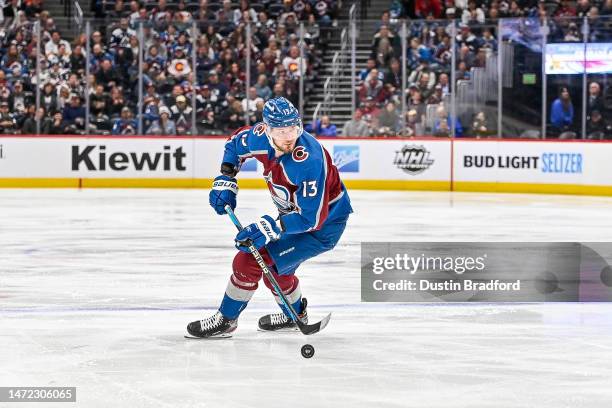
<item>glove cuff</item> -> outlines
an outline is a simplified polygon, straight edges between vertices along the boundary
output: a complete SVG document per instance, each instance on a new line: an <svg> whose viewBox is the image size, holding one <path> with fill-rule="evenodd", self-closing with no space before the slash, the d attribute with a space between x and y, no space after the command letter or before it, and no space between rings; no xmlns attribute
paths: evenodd
<svg viewBox="0 0 612 408"><path fill-rule="evenodd" d="M266 243L272 241L277 241L280 237L281 231L278 226L275 220L271 216L265 215L261 217L259 222L260 226L260 230L266 238Z"/></svg>
<svg viewBox="0 0 612 408"><path fill-rule="evenodd" d="M236 194L238 193L238 187L236 179L225 176L219 176L213 181L212 189L218 191L229 190Z"/></svg>

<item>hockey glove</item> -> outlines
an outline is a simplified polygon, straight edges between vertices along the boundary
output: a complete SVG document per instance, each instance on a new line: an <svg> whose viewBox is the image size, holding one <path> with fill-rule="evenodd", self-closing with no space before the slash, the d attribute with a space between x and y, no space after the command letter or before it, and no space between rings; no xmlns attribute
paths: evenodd
<svg viewBox="0 0 612 408"><path fill-rule="evenodd" d="M248 247L251 243L259 250L270 242L278 240L280 237L281 231L276 222L273 218L267 215L263 215L259 221L251 224L244 228L235 236L236 248L241 251L249 253Z"/></svg>
<svg viewBox="0 0 612 408"><path fill-rule="evenodd" d="M236 197L238 190L237 182L235 178L230 177L226 175L220 175L214 179L213 186L209 194L209 202L218 215L225 215L225 206L230 205L233 211L236 207Z"/></svg>

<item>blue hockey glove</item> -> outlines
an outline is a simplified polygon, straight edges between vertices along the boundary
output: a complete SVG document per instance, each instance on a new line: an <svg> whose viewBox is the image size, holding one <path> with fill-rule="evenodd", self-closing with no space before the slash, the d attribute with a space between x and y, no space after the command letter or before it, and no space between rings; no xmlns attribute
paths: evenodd
<svg viewBox="0 0 612 408"><path fill-rule="evenodd" d="M270 242L278 240L280 237L281 231L275 220L271 217L267 215L263 215L259 221L251 224L241 230L236 236L235 240L236 244L236 248L244 252L249 252L248 245L252 244L259 250Z"/></svg>
<svg viewBox="0 0 612 408"><path fill-rule="evenodd" d="M238 188L236 179L225 175L220 175L214 179L213 186L209 194L209 204L213 207L217 214L222 215L226 213L224 209L225 205L230 205L233 211L236 207L236 196L238 192Z"/></svg>

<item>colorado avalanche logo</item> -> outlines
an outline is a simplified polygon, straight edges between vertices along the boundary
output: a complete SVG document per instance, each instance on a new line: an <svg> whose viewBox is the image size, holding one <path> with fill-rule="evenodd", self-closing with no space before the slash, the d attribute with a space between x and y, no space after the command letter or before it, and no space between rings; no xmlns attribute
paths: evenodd
<svg viewBox="0 0 612 408"><path fill-rule="evenodd" d="M295 162L302 162L306 160L308 158L309 154L303 146L299 146L294 149L292 153L292 157Z"/></svg>
<svg viewBox="0 0 612 408"><path fill-rule="evenodd" d="M272 199L281 214L285 214L293 212L298 208L290 200L290 194L288 190L283 186L276 184L272 183L272 173L263 176L268 185L269 191L270 189Z"/></svg>
<svg viewBox="0 0 612 408"><path fill-rule="evenodd" d="M258 136L262 136L265 132L265 125L264 125L260 123L254 128L253 133L254 135Z"/></svg>

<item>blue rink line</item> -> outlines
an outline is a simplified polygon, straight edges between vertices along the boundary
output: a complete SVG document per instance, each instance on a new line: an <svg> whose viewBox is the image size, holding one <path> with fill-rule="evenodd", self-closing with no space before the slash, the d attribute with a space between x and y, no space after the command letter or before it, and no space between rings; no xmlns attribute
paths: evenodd
<svg viewBox="0 0 612 408"><path fill-rule="evenodd" d="M548 304L563 304L606 303L604 302L492 302L463 302L443 303L437 302L415 303L390 303L364 302L362 303L309 305L309 309L335 309L335 310L355 308L360 309L404 309L417 306L422 307L464 307L487 306L505 307L510 306ZM165 312L203 310L217 310L219 306L189 306L185 307L114 307L61 307L39 308L0 308L0 315L7 314L43 314L64 313L119 312L141 312L160 311ZM249 307L246 311L260 311L269 310L270 306L266 307Z"/></svg>

